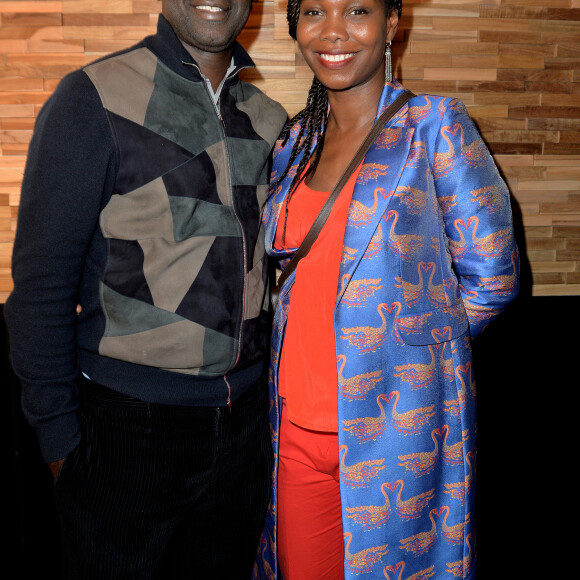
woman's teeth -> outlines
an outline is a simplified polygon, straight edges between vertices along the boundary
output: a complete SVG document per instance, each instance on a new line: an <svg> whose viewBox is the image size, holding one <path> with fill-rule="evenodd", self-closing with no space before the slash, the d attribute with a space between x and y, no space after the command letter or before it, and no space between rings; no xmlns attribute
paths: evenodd
<svg viewBox="0 0 580 580"><path fill-rule="evenodd" d="M340 62L348 59L355 55L353 54L355 53L341 54L328 54L320 53L320 57L324 60L331 62Z"/></svg>

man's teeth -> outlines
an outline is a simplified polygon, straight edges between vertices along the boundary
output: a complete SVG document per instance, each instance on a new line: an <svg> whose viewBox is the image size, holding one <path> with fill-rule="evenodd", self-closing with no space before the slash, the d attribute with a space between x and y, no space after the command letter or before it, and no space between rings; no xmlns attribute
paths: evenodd
<svg viewBox="0 0 580 580"><path fill-rule="evenodd" d="M211 12L222 12L223 10L224 9L214 6L207 6L203 5L201 6L197 6L197 9L201 10L205 10Z"/></svg>
<svg viewBox="0 0 580 580"><path fill-rule="evenodd" d="M354 56L354 53L342 54L325 54L321 53L320 56L321 58L330 62L340 62L346 60L351 57Z"/></svg>

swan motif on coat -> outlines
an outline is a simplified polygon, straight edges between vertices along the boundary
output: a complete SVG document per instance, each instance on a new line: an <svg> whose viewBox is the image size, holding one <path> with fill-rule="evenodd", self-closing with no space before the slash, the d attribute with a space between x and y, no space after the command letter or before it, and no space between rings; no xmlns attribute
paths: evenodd
<svg viewBox="0 0 580 580"><path fill-rule="evenodd" d="M453 525L447 525L447 519L450 513L450 507L446 505L441 507L441 512L444 513L441 529L443 537L452 544L463 544L464 538L464 531L471 518L471 513L466 514L465 520Z"/></svg>
<svg viewBox="0 0 580 580"><path fill-rule="evenodd" d="M399 455L399 465L405 467L407 470L412 472L417 478L428 474L433 470L437 461L439 454L439 442L435 435L441 436L440 429L436 428L431 431L431 437L434 443L434 448L430 451L424 451L403 455Z"/></svg>
<svg viewBox="0 0 580 580"><path fill-rule="evenodd" d="M445 286L443 282L440 284L434 284L433 280L436 270L436 263L431 261L427 264L421 263L426 271L430 272L427 287L427 293L429 301L433 307L443 307L448 305L447 293L445 291Z"/></svg>
<svg viewBox="0 0 580 580"><path fill-rule="evenodd" d="M398 412L397 408L400 397L400 391L392 391L387 402L394 398L392 410L392 418L395 429L406 434L412 434L417 433L425 426L429 424L429 419L435 415L434 409L434 405L412 409L404 412Z"/></svg>
<svg viewBox="0 0 580 580"><path fill-rule="evenodd" d="M477 203L479 208L486 208L487 210L492 212L500 210L506 202L503 188L496 185L490 185L475 189L470 192L471 196L471 201Z"/></svg>
<svg viewBox="0 0 580 580"><path fill-rule="evenodd" d="M446 563L447 567L446 572L451 573L454 578L465 578L470 574L473 567L474 556L473 551L474 537L473 533L469 533L466 537L467 555L458 561Z"/></svg>
<svg viewBox="0 0 580 580"><path fill-rule="evenodd" d="M345 564L349 570L357 574L370 572L376 563L379 562L382 556L388 553L388 544L367 548L354 553L350 553L350 547L352 540L352 533L346 532L343 537L347 540L345 548Z"/></svg>
<svg viewBox="0 0 580 580"><path fill-rule="evenodd" d="M403 579L402 575L405 568L406 562L404 561L400 561L394 566L390 565L385 567L383 571L386 580L428 580L435 576L435 566L433 565L428 568L419 571ZM388 572L395 574L398 570L399 572L397 578L391 577Z"/></svg>
<svg viewBox="0 0 580 580"><path fill-rule="evenodd" d="M377 327L369 326L360 326L349 328L342 328L343 335L340 338L347 340L351 345L356 347L361 352L370 352L378 346L385 340L387 323L386 319L382 311L385 309L391 313L391 305L382 302L376 309L382 321L381 325Z"/></svg>
<svg viewBox="0 0 580 580"><path fill-rule="evenodd" d="M454 127L454 129L458 128L460 132L460 151L466 162L472 167L477 167L485 163L489 154L488 150L480 136L469 144L465 143L464 130L461 123L457 123Z"/></svg>
<svg viewBox="0 0 580 580"><path fill-rule="evenodd" d="M399 488L396 499L396 511L400 517L406 520L416 519L420 517L424 509L428 507L429 503L435 496L435 487L405 500L401 498L405 484L404 480L397 480L392 484L388 484L389 489L394 492L398 488Z"/></svg>
<svg viewBox="0 0 580 580"><path fill-rule="evenodd" d="M445 461L451 464L463 464L463 454L465 446L465 442L469 440L469 430L467 429L461 433L461 440L453 444L448 444L447 440L450 433L450 426L446 424L439 430L443 438L442 447L442 455Z"/></svg>
<svg viewBox="0 0 580 580"><path fill-rule="evenodd" d="M378 197L380 193L385 198L385 191L381 188L374 188L374 196L373 205L368 206L361 202L356 200L352 200L348 216L348 224L356 228L366 223L373 218L378 206Z"/></svg>
<svg viewBox="0 0 580 580"><path fill-rule="evenodd" d="M384 379L381 377L382 369L359 374L349 377L343 377L343 371L347 360L346 356L341 354L336 359L341 363L338 372L338 377L339 395L351 401L364 399L367 393L374 388L377 383Z"/></svg>
<svg viewBox="0 0 580 580"><path fill-rule="evenodd" d="M393 374L396 377L400 377L402 381L408 382L413 389L425 388L434 380L436 369L436 360L433 345L427 345L431 358L430 363L409 363L402 365L398 365L393 368L397 372Z"/></svg>
<svg viewBox="0 0 580 580"><path fill-rule="evenodd" d="M343 293L342 300L351 307L361 307L365 305L365 301L379 290L382 288L382 279L378 278L372 279L355 280L352 284L347 284L351 277L349 274L345 274L342 279L341 293Z"/></svg>
<svg viewBox="0 0 580 580"><path fill-rule="evenodd" d="M441 137L446 141L448 148L446 152L436 152L433 161L433 174L436 179L446 176L453 168L457 162L455 147L449 138L448 133L455 135L457 134L457 128L452 129L448 126L443 126L440 132Z"/></svg>
<svg viewBox="0 0 580 580"><path fill-rule="evenodd" d="M410 260L419 250L424 244L424 236L416 234L407 233L403 234L399 234L395 232L396 225L399 218L399 212L393 209L388 211L385 221L389 221L392 216L388 243L391 249L399 255L403 260Z"/></svg>
<svg viewBox="0 0 580 580"><path fill-rule="evenodd" d="M445 493L451 495L452 498L457 500L462 504L463 504L467 495L471 490L473 479L473 467L475 455L475 451L471 450L466 455L466 460L468 467L468 471L463 480L455 483L449 482L444 484L445 489Z"/></svg>
<svg viewBox="0 0 580 580"><path fill-rule="evenodd" d="M379 527L387 521L391 512L390 499L384 490L390 485L387 483L382 483L380 490L385 500L384 504L378 505L359 506L350 508L346 508L347 516L363 526L363 529L368 530Z"/></svg>
<svg viewBox="0 0 580 580"><path fill-rule="evenodd" d="M431 528L427 531L415 534L407 538L401 539L400 544L401 544L400 548L410 553L414 556L418 556L426 553L434 546L437 536L437 527L434 519L434 515L440 516L441 510L434 508L429 511L429 519L431 523Z"/></svg>
<svg viewBox="0 0 580 580"><path fill-rule="evenodd" d="M510 258L512 267L512 272L509 274L501 275L497 275L489 277L481 277L478 281L478 285L490 290L497 296L509 295L514 290L519 278L519 266L518 251L514 250L511 254Z"/></svg>
<svg viewBox="0 0 580 580"><path fill-rule="evenodd" d="M424 284L422 272L425 268L425 262L418 262L417 267L418 281L414 283L403 279L399 276L394 277L396 282L395 287L403 289L403 295L407 306L411 306L418 302L421 298L424 290Z"/></svg>
<svg viewBox="0 0 580 580"><path fill-rule="evenodd" d="M381 401L388 401L387 395L383 393L377 396L376 401L381 413L377 416L365 417L348 420L343 420L343 430L358 438L359 442L364 442L374 440L384 432L386 425L386 411Z"/></svg>
<svg viewBox="0 0 580 580"><path fill-rule="evenodd" d="M470 216L467 220L461 219L455 220L454 225L459 233L458 225L460 225L467 231L472 229L471 236L471 244L475 253L483 257L495 257L501 254L511 242L511 229L507 228L495 231L483 237L477 237L477 231L479 224L479 218L476 216ZM460 246L453 244L449 244L453 247L465 247L465 238L464 233L460 232Z"/></svg>
<svg viewBox="0 0 580 580"><path fill-rule="evenodd" d="M372 478L376 477L381 470L385 468L384 463L384 458L380 459L374 459L366 460L350 465L346 465L345 460L348 450L348 445L341 445L338 452L343 454L340 460L340 476L342 481L347 485L358 487L362 487L367 486Z"/></svg>

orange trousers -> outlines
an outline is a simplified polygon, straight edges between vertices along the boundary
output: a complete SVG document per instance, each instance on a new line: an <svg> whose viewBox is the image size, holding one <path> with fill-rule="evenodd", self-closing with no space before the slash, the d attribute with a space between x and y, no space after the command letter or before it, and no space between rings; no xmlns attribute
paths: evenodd
<svg viewBox="0 0 580 580"><path fill-rule="evenodd" d="M314 431L299 427L288 420L283 399L280 433L278 483L278 546L279 562L284 580L344 580L344 556L339 479L338 434Z"/></svg>

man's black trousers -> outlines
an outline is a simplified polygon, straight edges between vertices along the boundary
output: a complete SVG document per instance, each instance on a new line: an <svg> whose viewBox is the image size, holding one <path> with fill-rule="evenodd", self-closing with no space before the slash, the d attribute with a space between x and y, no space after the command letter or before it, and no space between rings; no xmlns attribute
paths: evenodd
<svg viewBox="0 0 580 580"><path fill-rule="evenodd" d="M187 407L143 403L81 378L81 442L66 460L55 482L56 502L62 524L65 578L86 580L125 579L188 579L247 580L250 576L269 499L272 463L268 418L267 388L264 380L254 386L229 408Z"/></svg>

